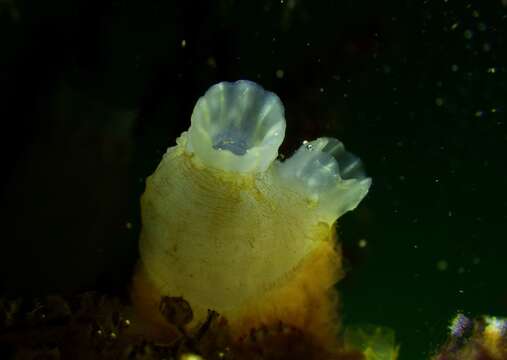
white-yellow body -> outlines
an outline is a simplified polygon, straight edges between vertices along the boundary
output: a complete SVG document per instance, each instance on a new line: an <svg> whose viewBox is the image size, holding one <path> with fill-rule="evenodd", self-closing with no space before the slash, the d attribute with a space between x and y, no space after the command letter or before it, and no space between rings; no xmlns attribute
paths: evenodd
<svg viewBox="0 0 507 360"><path fill-rule="evenodd" d="M149 313L156 314L157 302L161 296L181 296L188 301L194 312L194 324L204 321L208 309L215 310L227 319L238 334L262 323L283 321L299 327L309 328L318 337L332 336L330 329L334 327L335 299L332 287L341 275L340 255L335 242L334 221L343 213L354 208L367 192L371 181L366 178L341 179L338 162L330 155L334 152L355 166L358 158L351 159L337 140L322 138L305 145L291 158L283 162L274 159L286 128L281 104L275 95L265 92L253 83L239 82L214 86L198 103L193 113L191 130L182 134L174 147L169 148L154 173L147 179L146 190L141 199L143 225L140 240L141 259L134 287L134 300ZM237 124L243 113L252 114L252 105L261 115L247 124ZM341 172L355 172L352 165ZM231 113L233 124L225 121ZM252 121L261 123L252 129ZM261 99L249 99L254 95ZM240 137L246 132L247 138Z"/></svg>

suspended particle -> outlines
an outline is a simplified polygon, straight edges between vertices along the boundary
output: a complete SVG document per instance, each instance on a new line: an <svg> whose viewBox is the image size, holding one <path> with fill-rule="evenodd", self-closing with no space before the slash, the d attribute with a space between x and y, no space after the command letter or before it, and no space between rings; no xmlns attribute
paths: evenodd
<svg viewBox="0 0 507 360"><path fill-rule="evenodd" d="M180 360L202 360L204 359L200 356L196 354L188 353L181 355Z"/></svg>
<svg viewBox="0 0 507 360"><path fill-rule="evenodd" d="M212 68L216 68L217 64L216 65L216 61L214 57L209 57L207 60L207 65Z"/></svg>
<svg viewBox="0 0 507 360"><path fill-rule="evenodd" d="M443 260L439 260L437 263L436 268L437 266L437 270L442 271L443 271L447 270L448 266L448 265L447 261Z"/></svg>

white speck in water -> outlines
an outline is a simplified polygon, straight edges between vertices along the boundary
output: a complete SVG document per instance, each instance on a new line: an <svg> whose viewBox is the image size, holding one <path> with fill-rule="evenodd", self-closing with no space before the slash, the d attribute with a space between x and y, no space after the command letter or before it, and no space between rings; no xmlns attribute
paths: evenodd
<svg viewBox="0 0 507 360"><path fill-rule="evenodd" d="M282 79L284 76L284 71L281 69L277 69L279 70L276 70L275 74L278 79Z"/></svg>
<svg viewBox="0 0 507 360"><path fill-rule="evenodd" d="M185 39L184 38L181 42L181 47L184 48L186 47L187 43Z"/></svg>
<svg viewBox="0 0 507 360"><path fill-rule="evenodd" d="M208 67L209 66L213 68L216 68L216 61L214 57L209 57L207 60Z"/></svg>
<svg viewBox="0 0 507 360"><path fill-rule="evenodd" d="M440 260L438 261L436 266L439 271L443 271L447 270L448 266L448 265L447 261L443 260Z"/></svg>
<svg viewBox="0 0 507 360"><path fill-rule="evenodd" d="M365 248L367 245L367 240L365 239L360 239L358 242L358 246L361 248Z"/></svg>

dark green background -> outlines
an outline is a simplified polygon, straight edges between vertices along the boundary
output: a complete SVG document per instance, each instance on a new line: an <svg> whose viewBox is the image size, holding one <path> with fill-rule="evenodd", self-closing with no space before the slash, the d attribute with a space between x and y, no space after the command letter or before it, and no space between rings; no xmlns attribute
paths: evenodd
<svg viewBox="0 0 507 360"><path fill-rule="evenodd" d="M374 182L369 195L356 211L343 217L339 231L344 245L348 275L339 285L343 295L343 311L345 324L377 324L393 328L402 346L402 359L425 359L445 338L447 322L459 310L473 316L483 314L507 315L507 284L505 271L507 206L506 55L507 1L480 1L319 1L285 0L184 2L152 1L29 1L1 0L0 5L0 76L3 168L1 277L0 291L8 296L70 293L94 289L120 294L127 286L137 255L137 235L140 227L138 200L144 186L144 178L153 171L164 151L187 126L194 103L213 82L248 78L277 93L285 104L288 130L282 151L288 155L303 141L326 135L340 138L352 152L360 156ZM442 260L448 264L446 271L436 267ZM365 249L357 246L360 239L368 241ZM276 77L277 70L283 70L283 78Z"/></svg>

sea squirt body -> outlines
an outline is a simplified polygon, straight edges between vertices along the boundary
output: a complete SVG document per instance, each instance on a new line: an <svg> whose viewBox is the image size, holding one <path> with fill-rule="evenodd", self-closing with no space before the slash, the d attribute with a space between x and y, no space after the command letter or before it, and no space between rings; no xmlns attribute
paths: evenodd
<svg viewBox="0 0 507 360"><path fill-rule="evenodd" d="M140 241L141 262L134 283L134 300L143 311L155 314L159 296L183 296L194 310L194 323L202 322L208 309L213 309L227 318L238 337L250 327L271 322L282 321L307 329L321 338L331 337L336 321L334 317L336 301L332 287L341 275L339 249L335 242L334 224L338 217L355 207L367 193L371 180L364 175L359 159L347 152L337 139L322 138L306 143L290 158L282 162L275 160L285 132L284 109L278 97L250 81L238 81L234 83L223 82L213 86L197 103L192 115L190 128L177 139L177 145L168 149L154 173L147 179L145 192L141 198L142 226Z"/></svg>

